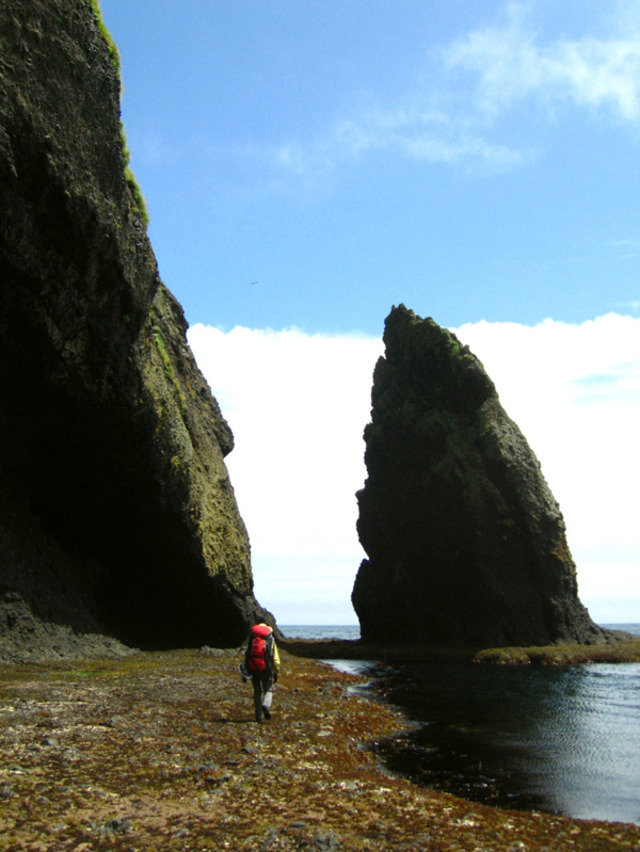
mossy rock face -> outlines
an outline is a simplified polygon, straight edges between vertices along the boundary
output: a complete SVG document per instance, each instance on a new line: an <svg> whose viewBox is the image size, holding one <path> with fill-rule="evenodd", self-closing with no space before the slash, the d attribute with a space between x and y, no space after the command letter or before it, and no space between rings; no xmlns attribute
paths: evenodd
<svg viewBox="0 0 640 852"><path fill-rule="evenodd" d="M562 514L522 433L504 412L493 384L479 360L450 333L430 319L422 319L402 305L392 310L385 323L385 354L375 368L372 395L372 422L365 428L367 480L359 494L358 536L369 558L362 563L354 586L353 599L364 641L408 642L477 646L550 644L557 641L592 642L603 636L578 599L575 567L567 544Z"/></svg>
<svg viewBox="0 0 640 852"><path fill-rule="evenodd" d="M90 0L4 0L0 5L0 635L11 637L11 623L24 620L24 604L36 620L82 632L102 631L139 646L238 644L252 618L264 614L253 597L249 541L240 517L223 458L233 448L233 436L187 346L184 314L159 277L144 221L128 175L119 114L120 79L107 42ZM11 600L19 600L20 619L11 619Z"/></svg>

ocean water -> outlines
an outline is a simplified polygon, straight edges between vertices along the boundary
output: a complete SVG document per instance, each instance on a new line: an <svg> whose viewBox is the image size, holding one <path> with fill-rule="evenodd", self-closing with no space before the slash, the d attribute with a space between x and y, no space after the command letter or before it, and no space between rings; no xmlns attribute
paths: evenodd
<svg viewBox="0 0 640 852"><path fill-rule="evenodd" d="M640 823L640 664L595 664L565 667L513 667L423 663L407 665L380 664L375 661L329 661L341 669L366 674L370 679L360 692L399 707L417 724L415 730L379 747L381 758L389 768L419 783L473 800L505 807L561 813L573 817ZM359 638L358 626L282 627L284 634L306 638ZM640 635L640 625L606 625Z"/></svg>
<svg viewBox="0 0 640 852"><path fill-rule="evenodd" d="M356 640L360 638L360 625L278 625L285 637L289 638L312 639L327 639L336 638L341 639Z"/></svg>

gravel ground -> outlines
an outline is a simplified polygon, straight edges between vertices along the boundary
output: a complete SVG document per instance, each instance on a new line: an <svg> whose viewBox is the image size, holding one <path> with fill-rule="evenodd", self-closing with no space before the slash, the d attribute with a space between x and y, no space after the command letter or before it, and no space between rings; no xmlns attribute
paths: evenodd
<svg viewBox="0 0 640 852"><path fill-rule="evenodd" d="M236 673L241 651L204 650L133 654L126 657L0 666L0 850L77 850L306 850L320 852L347 850L464 850L468 852L539 850L640 850L640 828L631 825L567 819L550 815L511 812L478 805L418 787L385 771L377 761L375 743L407 727L397 711L354 694L350 689L360 678L337 672L319 662L283 653L282 675L276 688L272 719L258 726L253 720L251 689Z"/></svg>

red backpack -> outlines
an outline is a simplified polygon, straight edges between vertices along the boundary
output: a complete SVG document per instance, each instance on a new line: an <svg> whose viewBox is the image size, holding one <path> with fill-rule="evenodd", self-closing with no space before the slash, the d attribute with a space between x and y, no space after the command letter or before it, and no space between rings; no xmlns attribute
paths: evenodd
<svg viewBox="0 0 640 852"><path fill-rule="evenodd" d="M271 628L264 624L259 624L251 627L250 645L247 657L247 668L253 673L260 673L265 671L271 662L271 651L273 639Z"/></svg>

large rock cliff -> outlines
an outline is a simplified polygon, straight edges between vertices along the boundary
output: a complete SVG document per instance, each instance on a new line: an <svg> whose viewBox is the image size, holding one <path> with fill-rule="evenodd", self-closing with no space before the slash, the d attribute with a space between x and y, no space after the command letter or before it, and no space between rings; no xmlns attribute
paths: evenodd
<svg viewBox="0 0 640 852"><path fill-rule="evenodd" d="M351 596L365 641L408 642L436 645L450 644L485 647L595 641L603 636L578 599L575 566L567 544L562 514L523 435L503 410L493 384L479 360L450 333L430 319L423 320L403 306L393 308L384 325L385 356L380 358L374 371L371 423L365 428L367 480L359 494L358 534L369 559L362 561Z"/></svg>
<svg viewBox="0 0 640 852"><path fill-rule="evenodd" d="M91 0L2 0L0 16L0 641L27 650L39 642L63 648L65 635L105 633L135 645L161 647L204 644L230 645L242 641L248 621L267 616L253 598L249 543L223 459L233 446L233 437L186 343L186 323L179 305L161 281L146 233L144 204L129 170L119 114L120 83L117 54Z"/></svg>

